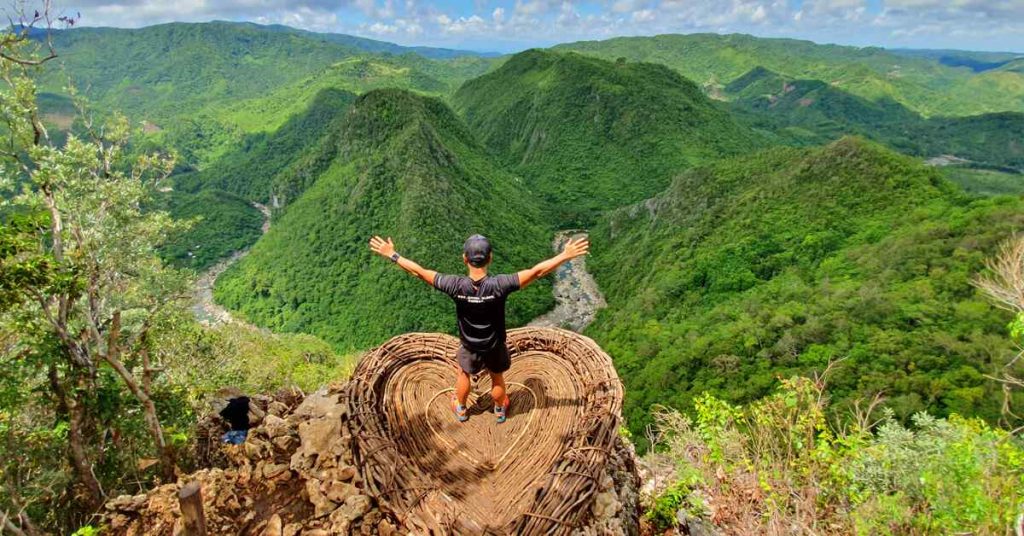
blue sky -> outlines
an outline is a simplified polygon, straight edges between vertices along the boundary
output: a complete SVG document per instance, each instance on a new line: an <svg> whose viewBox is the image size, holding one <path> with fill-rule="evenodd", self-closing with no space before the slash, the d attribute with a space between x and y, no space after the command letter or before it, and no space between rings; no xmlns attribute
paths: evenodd
<svg viewBox="0 0 1024 536"><path fill-rule="evenodd" d="M233 20L283 24L316 31L346 33L409 45L426 45L506 52L576 40L603 39L617 36L705 32L724 33L741 32L760 36L805 38L818 42L870 46L1016 51L1024 53L1024 0L533 0L68 0L56 6L67 12L81 11L81 25L135 27L171 21Z"/></svg>

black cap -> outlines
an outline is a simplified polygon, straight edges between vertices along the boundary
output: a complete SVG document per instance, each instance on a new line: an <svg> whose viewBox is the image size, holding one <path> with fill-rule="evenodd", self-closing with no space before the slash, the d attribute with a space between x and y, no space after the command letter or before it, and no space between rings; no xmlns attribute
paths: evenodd
<svg viewBox="0 0 1024 536"><path fill-rule="evenodd" d="M476 234L469 237L464 244L464 253L470 265L478 268L486 265L490 256L492 249L489 241L486 237Z"/></svg>

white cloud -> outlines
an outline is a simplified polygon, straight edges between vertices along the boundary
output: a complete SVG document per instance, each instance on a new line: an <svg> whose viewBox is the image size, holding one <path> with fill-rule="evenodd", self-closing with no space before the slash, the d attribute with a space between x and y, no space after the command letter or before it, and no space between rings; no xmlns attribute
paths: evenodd
<svg viewBox="0 0 1024 536"><path fill-rule="evenodd" d="M65 11L82 13L81 24L132 27L172 21L247 20L266 24L277 23L318 31L328 31L384 37L403 44L425 44L507 50L584 39L598 39L616 35L703 32L740 32L768 36L794 36L825 42L924 47L1024 49L1024 0L805 0L798 2L791 0L475 0L466 4L443 0L66 0Z"/></svg>
<svg viewBox="0 0 1024 536"><path fill-rule="evenodd" d="M656 16L654 11L650 9L644 9L642 10L634 11L631 18L633 22L641 23L648 22L655 20Z"/></svg>
<svg viewBox="0 0 1024 536"><path fill-rule="evenodd" d="M767 17L767 15L763 5L759 5L755 10L751 16L751 21L757 23L764 21Z"/></svg>
<svg viewBox="0 0 1024 536"><path fill-rule="evenodd" d="M645 2L642 0L617 0L612 3L611 8L612 12L617 13L622 13L633 12L641 9Z"/></svg>

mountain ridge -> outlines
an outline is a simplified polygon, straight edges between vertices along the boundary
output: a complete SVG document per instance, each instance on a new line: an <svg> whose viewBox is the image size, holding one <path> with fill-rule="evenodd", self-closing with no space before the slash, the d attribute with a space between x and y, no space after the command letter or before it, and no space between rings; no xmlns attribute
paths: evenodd
<svg viewBox="0 0 1024 536"><path fill-rule="evenodd" d="M561 226L587 225L599 211L647 197L665 186L673 173L711 158L748 151L762 143L757 135L734 122L730 115L712 104L694 83L662 65L642 63L614 63L577 54L534 49L515 55L492 72L466 82L453 97L459 112L484 146L500 157L510 169L524 176L546 203Z"/></svg>
<svg viewBox="0 0 1024 536"><path fill-rule="evenodd" d="M840 45L818 44L811 41L785 38L764 38L743 34L704 34L666 34L655 36L618 37L600 41L583 41L555 45L555 50L572 50L612 60L620 57L633 61L647 61L665 64L714 92L759 64L794 78L818 79L870 100L889 97L924 115L968 115L1024 109L1024 77L998 70L976 73L966 68L949 67L929 58L895 54L880 47L856 47Z"/></svg>

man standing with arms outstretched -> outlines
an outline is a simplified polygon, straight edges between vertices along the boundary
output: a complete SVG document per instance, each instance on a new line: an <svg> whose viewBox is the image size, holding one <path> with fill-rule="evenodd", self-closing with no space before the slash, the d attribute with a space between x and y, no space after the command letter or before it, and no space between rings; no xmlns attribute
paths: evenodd
<svg viewBox="0 0 1024 536"><path fill-rule="evenodd" d="M390 237L385 239L375 235L370 241L370 248L376 253L390 259L404 270L451 297L455 303L459 334L461 344L457 355L460 368L452 401L453 411L458 421L465 422L468 418L466 405L471 385L471 376L487 369L492 381L492 398L495 404L494 411L499 423L506 422L510 403L506 391L503 373L510 368L511 362L506 342L505 305L508 294L525 287L535 280L555 271L562 264L588 252L589 244L587 238L569 239L561 253L528 269L512 274L488 275L488 267L492 259L491 243L483 235L473 235L464 242L463 261L468 271L468 276L439 274L399 255Z"/></svg>

